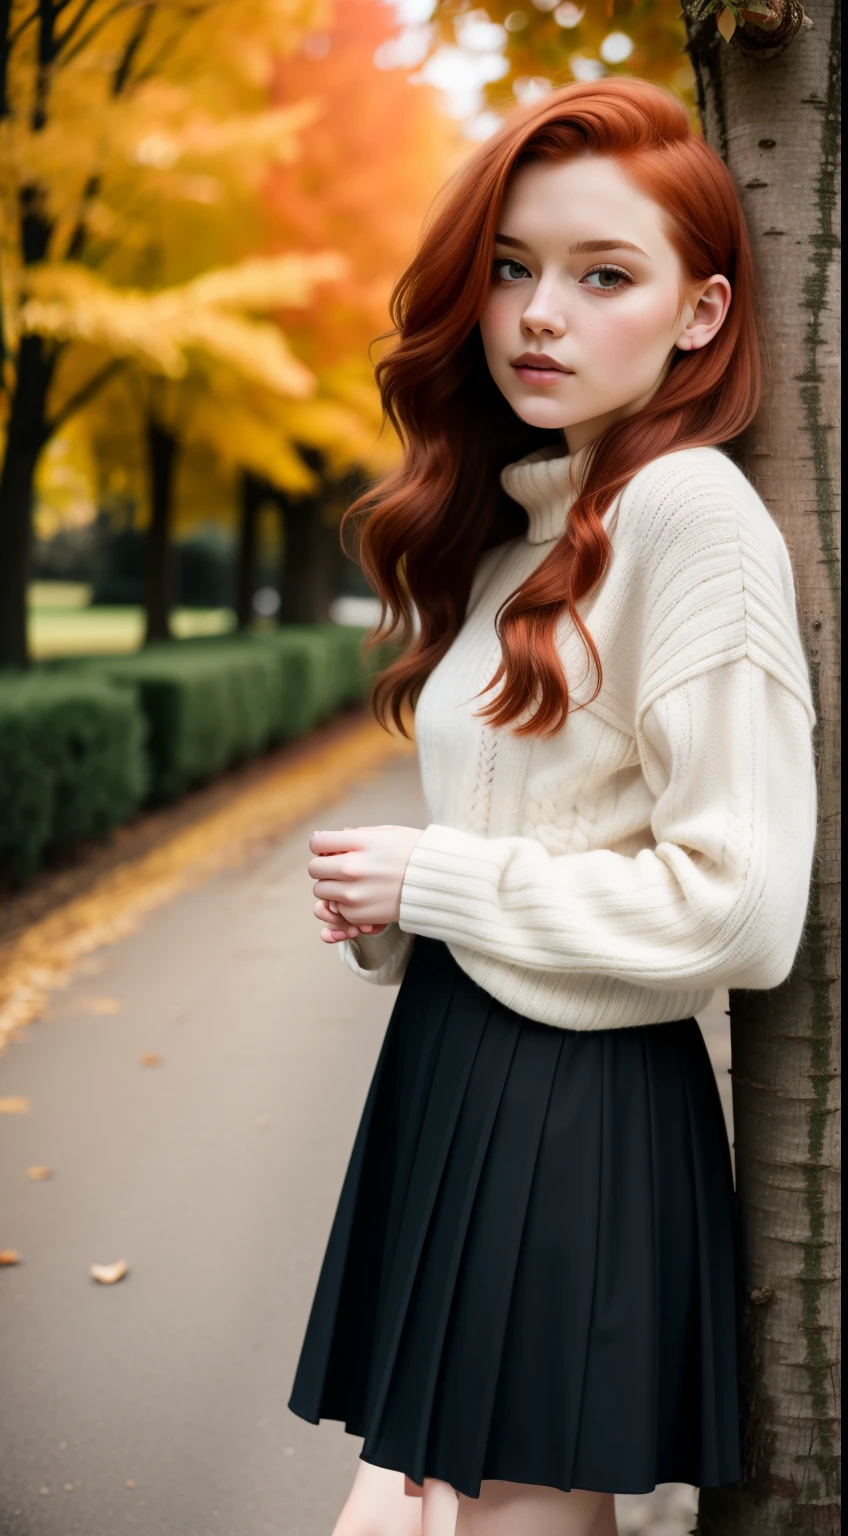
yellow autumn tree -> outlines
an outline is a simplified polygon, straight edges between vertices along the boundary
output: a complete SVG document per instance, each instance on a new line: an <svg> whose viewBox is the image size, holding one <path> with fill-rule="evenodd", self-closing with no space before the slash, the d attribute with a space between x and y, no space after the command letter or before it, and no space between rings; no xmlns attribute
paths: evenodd
<svg viewBox="0 0 848 1536"><path fill-rule="evenodd" d="M302 100L321 101L321 109L303 132L300 156L272 168L264 191L274 245L317 253L326 248L344 250L348 270L339 282L322 286L302 309L280 315L293 346L318 377L322 397L352 409L370 427L370 445L359 466L368 471L388 469L400 448L393 431L381 433L380 401L373 381L374 341L390 328L388 305L391 288L414 248L429 202L469 149L456 124L440 110L437 94L430 87L411 85L405 71L381 68L376 61L398 30L397 13L382 0L344 0L299 48L277 62L272 97L281 107ZM341 567L337 522L357 487L313 431L305 409L294 401L286 410L291 431L299 434L298 415L304 419L301 441L318 483L307 494L285 489L275 497L283 519L282 613L291 620L321 617ZM244 509L245 524L256 504L248 495ZM244 619L247 595L242 591L240 607Z"/></svg>
<svg viewBox="0 0 848 1536"><path fill-rule="evenodd" d="M317 377L295 354L274 314L295 312L309 302L318 285L340 280L344 258L329 251L250 253L263 249L261 186L271 165L293 160L316 103L273 105L268 99L274 60L297 45L329 12L320 0L120 0L3 0L0 4L0 152L3 439L0 472L0 665L27 662L25 600L34 478L45 443L110 381L131 368L147 382L147 427L154 452L164 434L171 460L174 429L199 417L245 462L285 483L309 485L309 471L292 444L280 403L299 406L299 426L314 413L315 431L353 458L366 442L355 410L321 398ZM250 431L236 449L233 439L233 405L250 402ZM152 472L154 512L170 466L161 455ZM192 412L192 400L202 399L205 412Z"/></svg>
<svg viewBox="0 0 848 1536"><path fill-rule="evenodd" d="M100 398L96 424L101 456L109 457L110 422L155 394L155 423L142 427L149 444L149 477L153 491L174 473L173 438L189 449L215 444L228 472L237 463L248 472L235 480L229 499L217 497L213 516L241 514L237 610L242 624L250 620L257 517L261 506L271 500L282 522L282 613L289 619L321 617L341 564L336 524L351 493L350 471L381 472L398 452L394 434L380 434L380 404L373 380L370 344L387 327L389 290L416 240L427 203L469 146L439 109L434 91L411 86L402 71L377 69L374 54L397 30L395 14L382 0L346 0L325 12L324 21L284 54L275 53L270 94L272 111L309 110L310 118L299 133L298 154L267 163L254 185L255 205L236 221L226 203L217 204L217 217L253 244L264 240L265 253L240 268L249 278L295 249L318 262L326 250L344 251L344 273L290 303L281 287L277 318L293 350L317 378L317 393L308 399L265 393L235 373L209 389L209 369L173 388L120 376ZM215 298L220 285L204 279L203 293ZM160 132L156 155L174 153ZM186 240L175 236L172 220L172 246L179 252ZM183 474L181 508L185 517L187 481Z"/></svg>

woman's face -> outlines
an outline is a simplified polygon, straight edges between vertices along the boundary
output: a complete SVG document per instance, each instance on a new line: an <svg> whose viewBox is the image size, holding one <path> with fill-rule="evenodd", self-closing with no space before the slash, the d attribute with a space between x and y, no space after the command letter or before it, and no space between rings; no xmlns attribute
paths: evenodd
<svg viewBox="0 0 848 1536"><path fill-rule="evenodd" d="M675 349L705 345L720 327L730 303L730 284L720 275L692 285L665 230L663 210L630 179L618 161L587 154L567 161L535 161L521 167L513 177L502 209L489 292L479 323L488 367L495 382L517 415L530 425L564 430L569 452L575 452L613 422L644 407L667 375Z"/></svg>

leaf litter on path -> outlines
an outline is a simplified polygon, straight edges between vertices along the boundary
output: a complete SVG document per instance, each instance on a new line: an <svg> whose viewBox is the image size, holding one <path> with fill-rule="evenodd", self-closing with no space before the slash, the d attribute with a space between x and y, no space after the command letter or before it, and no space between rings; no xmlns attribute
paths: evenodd
<svg viewBox="0 0 848 1536"><path fill-rule="evenodd" d="M31 924L0 948L0 1056L17 1032L42 1014L51 993L64 986L92 952L133 933L154 909L283 836L298 821L337 799L355 782L380 769L389 758L414 753L414 744L386 733L373 719L358 720L350 729L336 731L328 740L302 752L275 771L233 794L209 813L177 831L139 857L105 871L88 889ZM95 1012L114 1012L114 999L100 999Z"/></svg>

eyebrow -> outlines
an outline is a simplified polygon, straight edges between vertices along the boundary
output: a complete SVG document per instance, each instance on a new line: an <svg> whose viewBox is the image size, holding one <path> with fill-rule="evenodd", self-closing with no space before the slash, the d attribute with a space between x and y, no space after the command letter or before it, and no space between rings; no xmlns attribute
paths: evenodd
<svg viewBox="0 0 848 1536"><path fill-rule="evenodd" d="M614 250L625 250L634 252L647 257L647 253L633 243L618 237L582 241L575 244L569 248L572 255L597 253ZM530 247L520 239L499 233L496 237L496 242L511 247L529 251Z"/></svg>

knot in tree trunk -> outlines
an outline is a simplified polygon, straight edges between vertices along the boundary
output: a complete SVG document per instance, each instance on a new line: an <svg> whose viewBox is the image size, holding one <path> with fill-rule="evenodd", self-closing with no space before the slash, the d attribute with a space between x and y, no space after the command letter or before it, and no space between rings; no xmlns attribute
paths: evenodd
<svg viewBox="0 0 848 1536"><path fill-rule="evenodd" d="M800 31L812 26L811 20L807 17L800 0L768 0L769 17L748 11L743 4L740 14L740 19L729 44L745 56L765 60L775 57L784 51Z"/></svg>

